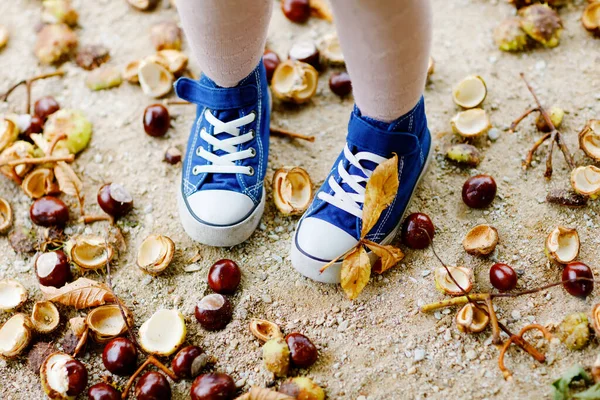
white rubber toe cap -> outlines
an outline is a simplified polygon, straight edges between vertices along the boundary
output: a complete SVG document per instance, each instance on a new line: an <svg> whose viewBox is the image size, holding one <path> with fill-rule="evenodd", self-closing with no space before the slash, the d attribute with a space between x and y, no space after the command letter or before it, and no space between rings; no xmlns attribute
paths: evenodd
<svg viewBox="0 0 600 400"><path fill-rule="evenodd" d="M327 262L343 254L359 242L352 236L343 230L322 219L309 217L303 220L297 232L297 245L301 251L310 257Z"/></svg>
<svg viewBox="0 0 600 400"><path fill-rule="evenodd" d="M219 226L233 225L241 221L249 215L254 207L254 203L247 195L237 192L222 190L202 190L193 194L186 199L191 212L204 223Z"/></svg>

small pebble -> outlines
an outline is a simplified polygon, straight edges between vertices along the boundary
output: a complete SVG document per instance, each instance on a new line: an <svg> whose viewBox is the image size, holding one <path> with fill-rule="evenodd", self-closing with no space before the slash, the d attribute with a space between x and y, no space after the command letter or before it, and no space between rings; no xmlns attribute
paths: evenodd
<svg viewBox="0 0 600 400"><path fill-rule="evenodd" d="M416 362L421 361L425 358L425 351L424 349L416 348L414 352L414 359Z"/></svg>
<svg viewBox="0 0 600 400"><path fill-rule="evenodd" d="M496 128L491 128L488 132L488 137L490 140L495 142L495 141L499 139L500 135L500 130Z"/></svg>

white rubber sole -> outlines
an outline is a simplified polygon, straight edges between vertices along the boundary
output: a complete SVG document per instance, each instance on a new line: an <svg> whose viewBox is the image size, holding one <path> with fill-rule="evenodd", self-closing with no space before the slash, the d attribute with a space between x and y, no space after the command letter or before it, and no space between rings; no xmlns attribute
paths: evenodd
<svg viewBox="0 0 600 400"><path fill-rule="evenodd" d="M343 259L333 264L322 273L319 270L327 263L316 260L308 256L299 250L296 245L296 231L292 239L291 252L291 262L294 269L304 276L316 281L324 283L336 284L340 283L341 268ZM428 155L425 166L418 179L405 210L400 220L391 233L385 237L381 244L386 245L390 243L397 235L407 210L420 183L427 171L432 157L432 147ZM378 258L373 252L368 251L368 255L372 266ZM430 146L433 147L433 142Z"/></svg>
<svg viewBox="0 0 600 400"><path fill-rule="evenodd" d="M249 217L234 225L228 226L214 226L205 224L199 221L191 214L186 205L182 195L181 190L178 190L178 206L180 218L185 231L193 240L205 245L217 247L229 247L237 245L245 241L250 237L257 227L260 221L264 211L266 195L264 187L262 197L259 204Z"/></svg>

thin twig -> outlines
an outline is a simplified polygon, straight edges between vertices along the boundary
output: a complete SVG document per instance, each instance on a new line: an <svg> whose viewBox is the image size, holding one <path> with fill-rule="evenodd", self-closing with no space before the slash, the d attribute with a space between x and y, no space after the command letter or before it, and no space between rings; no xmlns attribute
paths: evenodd
<svg viewBox="0 0 600 400"><path fill-rule="evenodd" d="M12 167L25 164L30 165L52 163L61 161L70 162L74 161L74 154L70 154L65 156L50 156L35 158L23 158L15 160L0 160L0 166L8 166Z"/></svg>
<svg viewBox="0 0 600 400"><path fill-rule="evenodd" d="M193 105L195 104L184 100L172 99L165 99L163 102L163 104L168 105Z"/></svg>
<svg viewBox="0 0 600 400"><path fill-rule="evenodd" d="M304 140L311 142L315 142L315 136L313 135L306 135L279 128L270 127L270 133L274 135L290 137L292 138Z"/></svg>
<svg viewBox="0 0 600 400"><path fill-rule="evenodd" d="M546 134L537 140L532 147L529 152L526 159L523 164L523 169L526 170L531 164L533 160L534 155L537 150L545 141L551 137L551 133L546 133Z"/></svg>
<svg viewBox="0 0 600 400"><path fill-rule="evenodd" d="M25 79L18 82L8 89L0 98L1 101L6 101L8 97L15 89L24 84L25 84L30 86L32 82L39 80L57 76L62 76L66 73L62 70L58 70L53 72L39 75L29 79ZM29 107L28 105L27 113L29 113ZM29 100L28 103L29 106Z"/></svg>
<svg viewBox="0 0 600 400"><path fill-rule="evenodd" d="M496 313L494 309L492 300L491 296L487 296L485 300L487 307L490 320L490 323L492 327L492 343L496 345L502 344L502 341L500 337L500 330Z"/></svg>
<svg viewBox="0 0 600 400"><path fill-rule="evenodd" d="M85 224L89 224L95 222L104 221L108 221L112 225L114 225L114 219L112 216L106 215L83 215L80 217L80 221Z"/></svg>
<svg viewBox="0 0 600 400"><path fill-rule="evenodd" d="M135 380L144 369L149 365L153 365L169 376L175 382L179 381L179 377L176 375L159 361L153 356L149 356L138 368L135 372L129 379L126 385L123 390L121 398L124 400L128 399L129 392Z"/></svg>
<svg viewBox="0 0 600 400"><path fill-rule="evenodd" d="M60 134L53 137L52 140L48 146L48 149L45 154L48 156L51 156L55 148L59 141L66 139L67 139L67 135L63 133L64 134Z"/></svg>
<svg viewBox="0 0 600 400"><path fill-rule="evenodd" d="M514 133L515 130L520 122L533 112L538 112L540 111L538 107L534 107L527 110L521 115L514 120L511 124L509 129L509 133Z"/></svg>

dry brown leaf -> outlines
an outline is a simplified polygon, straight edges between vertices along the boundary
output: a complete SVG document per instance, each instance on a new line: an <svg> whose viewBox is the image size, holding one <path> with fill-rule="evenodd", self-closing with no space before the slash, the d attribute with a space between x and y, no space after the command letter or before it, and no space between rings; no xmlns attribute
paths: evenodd
<svg viewBox="0 0 600 400"><path fill-rule="evenodd" d="M371 269L371 263L366 251L362 245L356 248L344 258L341 270L341 285L348 298L352 300L357 298L369 281Z"/></svg>
<svg viewBox="0 0 600 400"><path fill-rule="evenodd" d="M361 237L364 238L377 222L381 214L393 201L397 193L399 185L398 170L398 158L395 153L393 157L378 165L369 179L366 186L365 199L363 210L363 226L361 232Z"/></svg>
<svg viewBox="0 0 600 400"><path fill-rule="evenodd" d="M258 387L252 387L249 392L236 398L236 400L293 400L294 398L285 394L274 391L270 389Z"/></svg>
<svg viewBox="0 0 600 400"><path fill-rule="evenodd" d="M404 257L404 253L400 249L390 245L382 245L371 241L365 240L364 242L366 246L378 256L380 257L381 263L381 267L373 271L380 274L393 267L399 263Z"/></svg>
<svg viewBox="0 0 600 400"><path fill-rule="evenodd" d="M60 190L64 193L79 198L82 192L83 188L83 184L79 178L75 173L70 165L63 161L59 161L54 168L54 173L59 185Z"/></svg>
<svg viewBox="0 0 600 400"><path fill-rule="evenodd" d="M116 299L113 293L105 284L86 278L81 278L60 288L40 285L40 289L47 300L68 306L72 306L79 309L94 307L108 303L115 303Z"/></svg>

